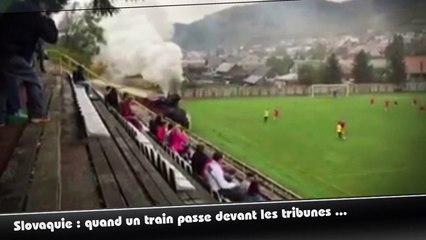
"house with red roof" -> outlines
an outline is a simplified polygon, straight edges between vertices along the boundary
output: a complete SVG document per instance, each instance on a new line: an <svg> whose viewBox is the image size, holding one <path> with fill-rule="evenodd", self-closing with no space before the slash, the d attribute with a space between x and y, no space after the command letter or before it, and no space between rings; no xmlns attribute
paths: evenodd
<svg viewBox="0 0 426 240"><path fill-rule="evenodd" d="M409 56L405 58L406 71L408 76L409 81L426 81L426 56Z"/></svg>

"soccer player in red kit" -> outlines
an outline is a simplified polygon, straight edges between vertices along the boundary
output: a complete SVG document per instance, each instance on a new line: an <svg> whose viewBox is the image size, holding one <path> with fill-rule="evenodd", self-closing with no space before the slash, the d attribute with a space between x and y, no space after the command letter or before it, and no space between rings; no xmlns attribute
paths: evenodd
<svg viewBox="0 0 426 240"><path fill-rule="evenodd" d="M416 106L418 102L418 98L416 97L414 97L413 100L413 106Z"/></svg>
<svg viewBox="0 0 426 240"><path fill-rule="evenodd" d="M278 107L277 106L274 110L274 118L275 120L279 118L280 114L280 111Z"/></svg>
<svg viewBox="0 0 426 240"><path fill-rule="evenodd" d="M390 105L390 101L388 100L386 100L385 103L385 110L388 111Z"/></svg>

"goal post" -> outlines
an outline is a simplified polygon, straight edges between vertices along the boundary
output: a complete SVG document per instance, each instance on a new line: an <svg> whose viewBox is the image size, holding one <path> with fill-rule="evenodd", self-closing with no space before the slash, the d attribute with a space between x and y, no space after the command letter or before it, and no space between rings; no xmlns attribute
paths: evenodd
<svg viewBox="0 0 426 240"><path fill-rule="evenodd" d="M331 95L335 91L338 93L336 94L342 95L349 96L350 92L350 85L348 84L315 84L311 86L311 96L314 97L317 95Z"/></svg>

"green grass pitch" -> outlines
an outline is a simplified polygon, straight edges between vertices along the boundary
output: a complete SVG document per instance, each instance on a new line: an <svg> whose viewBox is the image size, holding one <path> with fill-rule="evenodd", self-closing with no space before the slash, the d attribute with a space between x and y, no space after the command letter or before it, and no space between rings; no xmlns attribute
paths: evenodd
<svg viewBox="0 0 426 240"><path fill-rule="evenodd" d="M426 105L426 94L393 94L389 95L376 95L376 105L370 106L370 95L356 95L334 99L328 96L315 98L307 97L257 98L187 100L182 103L191 115L193 123L192 131L216 145L220 148L260 171L305 198L317 198L411 194L426 193L426 113L420 113L419 108L412 106L412 97L417 96L422 103ZM268 108L272 111L275 106L280 107L282 116L279 120L263 124L264 109ZM342 119L347 121L347 141L338 141L336 131L337 121ZM392 101L392 106L388 112L383 109L386 98ZM398 106L393 105L395 98L400 102Z"/></svg>

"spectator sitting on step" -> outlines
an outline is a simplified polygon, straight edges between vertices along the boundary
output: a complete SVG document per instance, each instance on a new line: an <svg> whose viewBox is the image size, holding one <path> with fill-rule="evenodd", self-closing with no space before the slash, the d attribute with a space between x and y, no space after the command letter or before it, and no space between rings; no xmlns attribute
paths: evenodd
<svg viewBox="0 0 426 240"><path fill-rule="evenodd" d="M250 173L248 173L245 180L242 185L241 188L243 192L247 197L247 201L252 202L259 202L266 201L266 200L262 195L260 192L259 188L259 184L258 181L254 175Z"/></svg>
<svg viewBox="0 0 426 240"><path fill-rule="evenodd" d="M109 106L118 111L119 109L119 95L116 89L110 86L107 86L106 88L105 101L107 104Z"/></svg>
<svg viewBox="0 0 426 240"><path fill-rule="evenodd" d="M159 125L163 122L163 119L161 115L157 115L155 118L151 118L150 122L149 123L149 129L151 134L156 135L157 133L157 129Z"/></svg>
<svg viewBox="0 0 426 240"><path fill-rule="evenodd" d="M171 133L174 129L175 127L173 123L167 122L166 125L166 134L164 143L166 146L170 148L171 144L170 146L170 137Z"/></svg>
<svg viewBox="0 0 426 240"><path fill-rule="evenodd" d="M180 128L180 148L178 152L184 159L188 159L189 158L188 154L189 150L189 139L188 135L184 129L182 128Z"/></svg>
<svg viewBox="0 0 426 240"><path fill-rule="evenodd" d="M182 127L178 125L178 126L171 130L169 137L169 142L171 150L179 154L183 154L185 149L186 143L187 145L188 138L186 134L182 129Z"/></svg>
<svg viewBox="0 0 426 240"><path fill-rule="evenodd" d="M31 123L45 123L50 120L44 105L44 98L42 82L36 71L32 68L33 58L36 51L36 45L40 39L51 44L55 44L58 39L58 30L54 22L50 17L50 13L45 10L45 8L39 0L27 0L25 1L15 1L7 11L15 13L1 15L0 24L0 74L2 81L0 81L0 127L5 125L7 110L6 111L7 100L14 103L19 103L18 92L19 86L22 82L26 90L28 99L27 104L28 115ZM13 90L14 93L10 94Z"/></svg>
<svg viewBox="0 0 426 240"><path fill-rule="evenodd" d="M123 99L120 105L120 112L121 116L135 127L140 131L142 130L142 126L135 114L131 108L131 107L133 103L133 97L130 95L126 93L123 94Z"/></svg>
<svg viewBox="0 0 426 240"><path fill-rule="evenodd" d="M193 172L194 175L197 176L203 177L203 172L207 163L209 159L209 158L205 152L205 146L200 144L196 146L195 151L191 158L191 164Z"/></svg>
<svg viewBox="0 0 426 240"><path fill-rule="evenodd" d="M224 171L221 165L223 159L223 155L217 151L206 165L204 174L210 187L212 191L218 192L219 194L233 202L241 202L245 200L245 196L241 193L239 183L236 181L230 182L226 180Z"/></svg>
<svg viewBox="0 0 426 240"><path fill-rule="evenodd" d="M74 83L83 87L84 87L89 97L90 95L91 97L91 89L89 81L87 81L84 75L84 70L82 66L80 64L74 72L73 70L73 77Z"/></svg>
<svg viewBox="0 0 426 240"><path fill-rule="evenodd" d="M167 145L171 150L175 140L175 133L176 127L174 123L169 122L168 127L167 125L166 141Z"/></svg>
<svg viewBox="0 0 426 240"><path fill-rule="evenodd" d="M166 133L167 129L166 131L166 123L163 121L159 121L161 122L157 125L156 130L156 135L155 135L157 140L161 143L163 143L165 141Z"/></svg>
<svg viewBox="0 0 426 240"><path fill-rule="evenodd" d="M242 192L245 194L247 193L251 183L250 180L253 175L254 174L248 173L247 172L246 177L242 182L240 187Z"/></svg>

